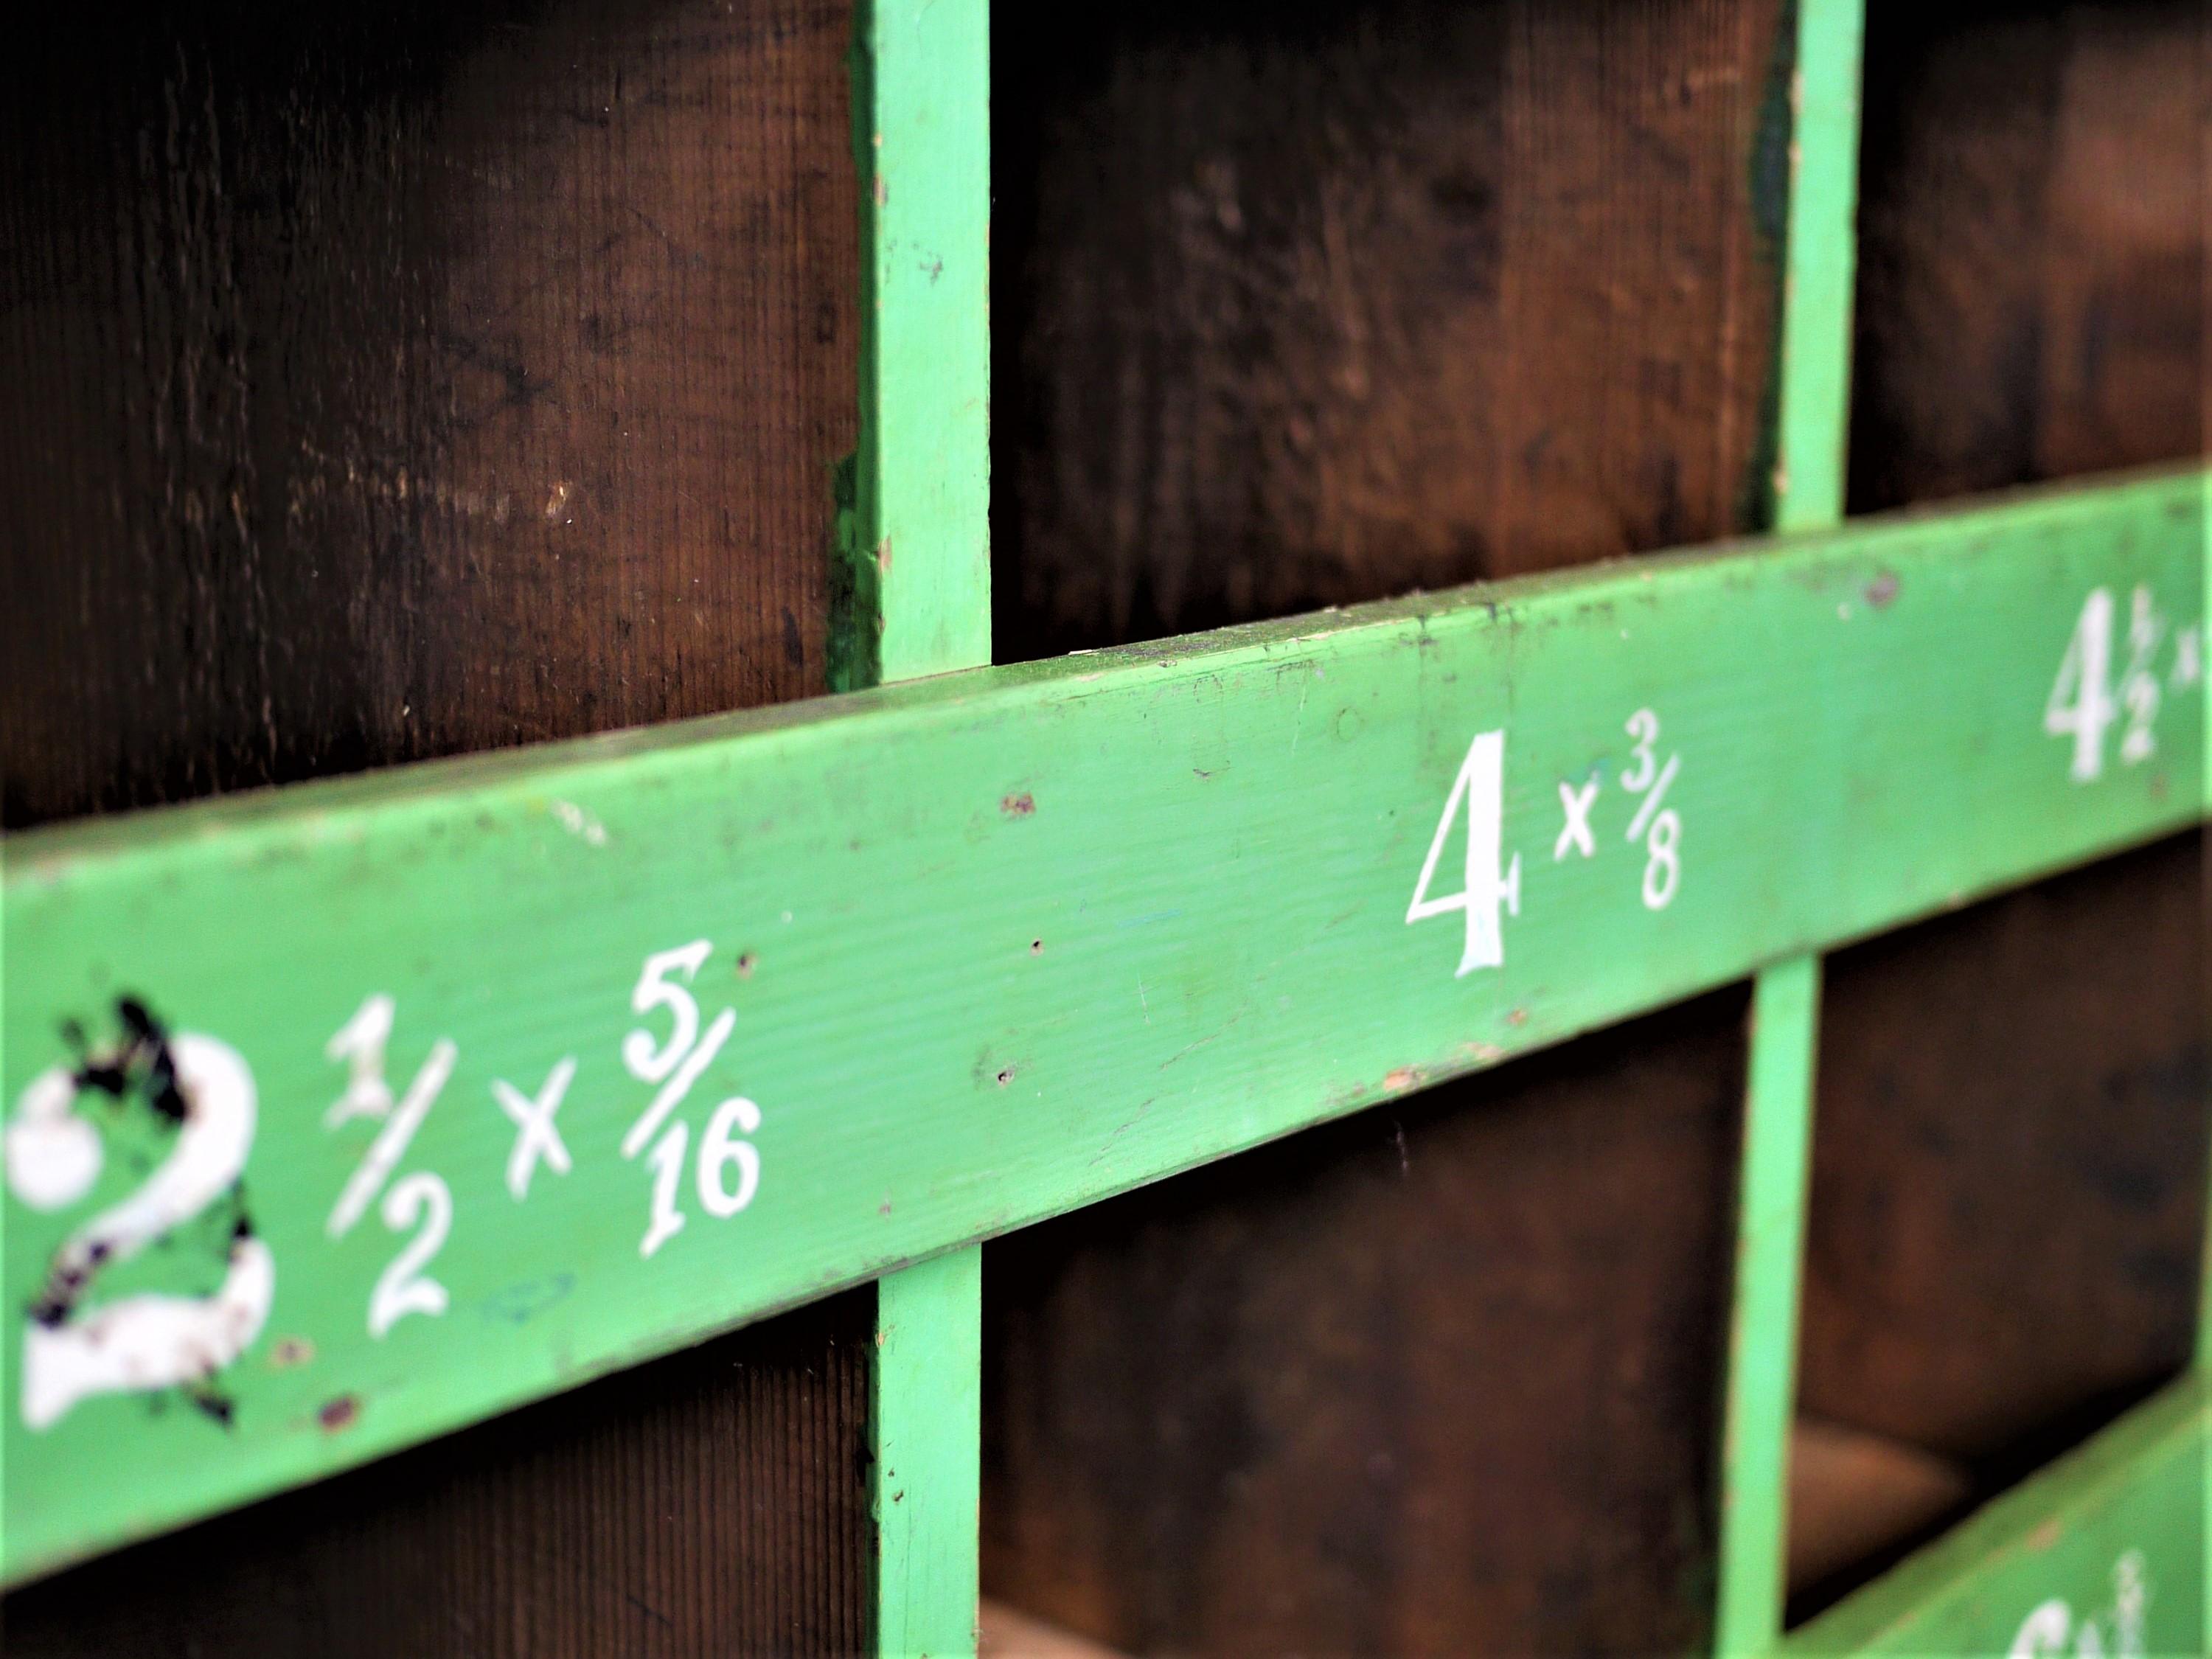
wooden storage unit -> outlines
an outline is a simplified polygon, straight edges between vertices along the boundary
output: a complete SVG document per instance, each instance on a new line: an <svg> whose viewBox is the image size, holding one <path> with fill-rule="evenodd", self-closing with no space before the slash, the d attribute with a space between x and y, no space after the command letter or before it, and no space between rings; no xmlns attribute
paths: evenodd
<svg viewBox="0 0 2212 1659"><path fill-rule="evenodd" d="M215 0L36 19L6 70L0 587L8 967L3 1533L11 1652L961 1652L977 1589L1122 1651L1863 1651L2201 1647L2203 1414L2189 1385L2204 1224L2203 248L2207 36L2187 5L1868 11L1851 2L1153 3L1067 18L956 0L633 0L289 11ZM142 1238L101 1210L239 1100L237 1165L203 1210ZM179 1320L253 1306L118 1385L88 1333L145 1292Z"/></svg>

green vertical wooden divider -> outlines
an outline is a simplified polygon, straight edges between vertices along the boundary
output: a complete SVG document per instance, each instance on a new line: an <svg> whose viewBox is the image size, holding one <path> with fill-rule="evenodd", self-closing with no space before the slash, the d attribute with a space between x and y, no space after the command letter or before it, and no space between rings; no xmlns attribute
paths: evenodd
<svg viewBox="0 0 2212 1659"><path fill-rule="evenodd" d="M875 1443L874 1498L879 1564L876 1610L878 1653L940 1658L974 1653L977 1577L977 1517L979 1489L981 1249L971 1244L879 1280L871 1419Z"/></svg>
<svg viewBox="0 0 2212 1659"><path fill-rule="evenodd" d="M1739 1200L1738 1237L1726 1415L1716 1651L1729 1656L1768 1653L1780 1642L1784 1609L1790 1436L1794 1408L1796 1350L1818 1033L1820 957L1809 953L1769 965L1755 979ZM1849 408L1863 0L1800 0L1793 88L1792 179L1787 231L1775 527L1783 532L1821 529L1841 521Z"/></svg>
<svg viewBox="0 0 2212 1659"><path fill-rule="evenodd" d="M1799 1265L1802 1258L1820 973L1820 957L1808 953L1771 965L1754 982L1741 1191L1725 1452L1719 1651L1729 1655L1765 1653L1781 1635L1786 1553L1788 1446L1793 1411Z"/></svg>
<svg viewBox="0 0 2212 1659"><path fill-rule="evenodd" d="M832 684L841 690L988 664L991 642L988 430L989 151L988 0L861 0L854 64L854 133L862 210L861 436L833 639ZM975 1652L979 1494L981 1253L971 1244L880 1279L871 1395L872 1504L877 1540L875 1626L878 1653L944 1659Z"/></svg>
<svg viewBox="0 0 2212 1659"><path fill-rule="evenodd" d="M861 189L862 239L861 441L831 641L833 690L848 690L987 664L991 644L988 517L988 307L989 152L988 0L860 0L854 76L855 149Z"/></svg>

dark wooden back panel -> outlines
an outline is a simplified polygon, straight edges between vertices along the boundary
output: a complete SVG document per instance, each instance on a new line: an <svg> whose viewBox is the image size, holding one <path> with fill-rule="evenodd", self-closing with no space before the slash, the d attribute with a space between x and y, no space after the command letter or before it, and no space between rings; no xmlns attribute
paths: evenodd
<svg viewBox="0 0 2212 1659"><path fill-rule="evenodd" d="M1638 6L1528 0L1304 0L1290 5L1139 3L1081 13L1002 7L997 33L994 470L999 656L1013 659L1147 637L1715 538L1757 521L1771 467L1770 405L1787 173L1787 34L1769 0Z"/></svg>
<svg viewBox="0 0 2212 1659"><path fill-rule="evenodd" d="M2100 6L2005 3L1924 6L1875 0L1869 5L1850 500L1855 513L2203 453L2207 88L2203 8L2192 0L2130 0Z"/></svg>
<svg viewBox="0 0 2212 1659"><path fill-rule="evenodd" d="M1133 1653L1637 1654L1693 1650L1711 1631L1718 1435L1741 1098L1743 997L1729 992L1186 1176L986 1247L984 1569L986 1589Z"/></svg>
<svg viewBox="0 0 2212 1659"><path fill-rule="evenodd" d="M854 443L858 234L845 61L853 21L845 0L341 0L92 3L18 19L0 81L0 764L9 826L757 703L823 690L834 462ZM9 1651L45 1654L673 1655L852 1650L866 1638L866 1294L696 1351L362 1473L64 1574L8 1599Z"/></svg>
<svg viewBox="0 0 2212 1659"><path fill-rule="evenodd" d="M2207 1073L2200 841L2191 834L1840 953L1831 963L1806 1291L1802 1400L1808 1409L1969 1462L2005 1462L2054 1428L2075 1430L2179 1369L2190 1355L2204 1210Z"/></svg>
<svg viewBox="0 0 2212 1659"><path fill-rule="evenodd" d="M301 6L253 0L139 6L96 0L27 15L0 77L0 759L9 826L769 702L822 690L832 463L854 442L857 246L844 70L850 7L841 0L472 0Z"/></svg>
<svg viewBox="0 0 2212 1659"><path fill-rule="evenodd" d="M0 1632L14 1659L195 1659L208 1654L346 1658L698 1659L701 1655L834 1655L862 1650L872 1540L865 1470L872 1291L841 1297L534 1407L454 1437L100 1560L15 1593L0 1609Z"/></svg>

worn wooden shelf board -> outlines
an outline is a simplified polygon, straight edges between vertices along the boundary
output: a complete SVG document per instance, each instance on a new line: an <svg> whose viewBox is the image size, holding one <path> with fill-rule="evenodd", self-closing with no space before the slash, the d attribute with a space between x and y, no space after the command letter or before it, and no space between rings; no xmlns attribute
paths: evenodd
<svg viewBox="0 0 2212 1659"><path fill-rule="evenodd" d="M140 1089L76 1102L106 1124L110 1157L89 1183L67 1129L9 1145L4 1281L12 1308L50 1302L35 1401L25 1394L29 1322L5 1343L5 1575L11 1580L363 1460L834 1288L1825 947L2186 825L2201 811L2203 480L2189 471L1322 615L1020 668L980 669L830 701L25 835L6 842L5 1095L17 1117L35 1077L72 1060L66 1022L107 1049L126 995L161 1023L196 1108L253 1091L240 1198L178 1200L164 1241L131 1255L111 1212L182 1139ZM168 1392L81 1392L100 1367L86 1327L136 1293L139 1343L166 1318L222 1358L195 1410ZM2060 687L2057 712L2103 711L2093 744L2049 730L2054 687L2101 615L2104 692L2142 666L2160 694L2106 705ZM388 1006L388 1113L331 1114L352 1074L334 1036ZM72 1237L88 1283L49 1277ZM2132 658L2136 592L2155 644ZM228 1154L206 1139L192 1157L210 1180Z"/></svg>

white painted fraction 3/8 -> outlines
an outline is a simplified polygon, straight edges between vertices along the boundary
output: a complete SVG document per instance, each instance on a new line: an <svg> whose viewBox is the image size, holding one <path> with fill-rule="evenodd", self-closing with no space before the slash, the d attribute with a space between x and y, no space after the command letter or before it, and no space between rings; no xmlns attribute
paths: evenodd
<svg viewBox="0 0 2212 1659"><path fill-rule="evenodd" d="M1632 768L1619 780L1623 789L1644 796L1627 828L1626 841L1632 845L1642 841L1649 855L1640 890L1645 908L1658 911L1670 904L1680 884L1681 821L1677 811L1662 804L1680 770L1680 751L1671 752L1662 764L1656 761L1655 746L1660 736L1660 720L1649 708L1638 709L1626 722L1625 729L1633 740Z"/></svg>

